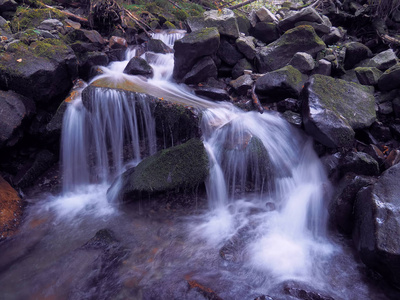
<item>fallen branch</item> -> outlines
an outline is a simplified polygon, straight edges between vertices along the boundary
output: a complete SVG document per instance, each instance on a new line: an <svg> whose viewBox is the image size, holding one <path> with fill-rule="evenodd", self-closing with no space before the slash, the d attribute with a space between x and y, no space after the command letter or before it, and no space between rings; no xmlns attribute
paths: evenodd
<svg viewBox="0 0 400 300"><path fill-rule="evenodd" d="M173 5L182 10L182 8L175 2L171 0L168 0L168 2L169 2Z"/></svg>
<svg viewBox="0 0 400 300"><path fill-rule="evenodd" d="M254 83L252 90L252 96L253 104L257 109L260 113L261 114L263 114L264 110L264 109L261 104L259 99L255 92L255 85Z"/></svg>
<svg viewBox="0 0 400 300"><path fill-rule="evenodd" d="M81 23L83 25L88 27L90 24L88 20L88 19L82 17L71 13L66 11L60 10L56 8L45 4L41 2L38 2L41 6L54 10L58 11L63 14L67 17L73 21Z"/></svg>
<svg viewBox="0 0 400 300"><path fill-rule="evenodd" d="M391 44L396 44L394 45L400 46L400 40L390 36L386 34L382 34L384 35L380 35L380 36L383 41Z"/></svg>
<svg viewBox="0 0 400 300"><path fill-rule="evenodd" d="M232 6L226 7L229 9L234 10L232 9L237 9L244 6L256 1L258 0L249 0L247 1L246 1L242 3Z"/></svg>

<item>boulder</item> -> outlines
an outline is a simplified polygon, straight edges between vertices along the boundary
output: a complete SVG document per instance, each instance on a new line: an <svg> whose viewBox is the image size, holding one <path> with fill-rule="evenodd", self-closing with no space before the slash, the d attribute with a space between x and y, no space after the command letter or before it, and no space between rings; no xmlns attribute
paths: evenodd
<svg viewBox="0 0 400 300"><path fill-rule="evenodd" d="M368 47L361 43L357 42L352 42L345 44L346 52L344 62L344 67L346 70L351 69L357 64L363 60L373 56L371 51Z"/></svg>
<svg viewBox="0 0 400 300"><path fill-rule="evenodd" d="M206 97L206 98L218 101L229 101L232 99L231 98L225 89L218 88L206 86L198 86L200 87L196 87L194 91L196 95Z"/></svg>
<svg viewBox="0 0 400 300"><path fill-rule="evenodd" d="M239 60L232 70L232 78L235 79L243 75L245 70L249 70L253 71L253 67L251 63L245 58Z"/></svg>
<svg viewBox="0 0 400 300"><path fill-rule="evenodd" d="M17 230L22 214L22 201L17 192L11 187L9 183L0 176L0 241L5 238L9 237Z"/></svg>
<svg viewBox="0 0 400 300"><path fill-rule="evenodd" d="M239 31L237 22L236 17L233 11L225 8L221 10L212 10L204 12L203 16L190 18L187 20L189 28L193 31L195 31L209 27L216 27L220 34L226 36L230 38L235 38L235 39L239 37Z"/></svg>
<svg viewBox="0 0 400 300"><path fill-rule="evenodd" d="M42 21L38 27L37 28L37 29L49 31L57 30L57 31L63 27L64 26L62 22L60 20L56 19L47 19L43 21Z"/></svg>
<svg viewBox="0 0 400 300"><path fill-rule="evenodd" d="M173 77L178 81L181 81L186 74L191 70L194 65L201 57L206 56L212 55L216 53L219 47L220 41L220 36L217 28L213 27L214 28L207 28L198 30L193 32L178 40L174 44L174 48L175 52L174 55L175 61L173 73Z"/></svg>
<svg viewBox="0 0 400 300"><path fill-rule="evenodd" d="M260 21L261 22L266 22L277 23L278 21L278 20L274 14L268 9L266 7L262 7L255 11L255 13L256 15Z"/></svg>
<svg viewBox="0 0 400 300"><path fill-rule="evenodd" d="M236 46L241 53L248 59L251 61L255 58L256 54L256 49L254 43L254 38L249 36L240 36L236 41Z"/></svg>
<svg viewBox="0 0 400 300"><path fill-rule="evenodd" d="M382 71L374 67L358 67L354 69L359 82L364 85L375 85L379 82L378 81L382 74Z"/></svg>
<svg viewBox="0 0 400 300"><path fill-rule="evenodd" d="M332 63L325 59L320 59L319 61L318 59L317 65L313 71L312 74L317 74L326 76L330 76L332 71Z"/></svg>
<svg viewBox="0 0 400 300"><path fill-rule="evenodd" d="M47 105L49 101L60 97L64 97L72 85L72 80L76 78L78 72L77 63L77 59L72 49L61 41L57 39L43 39L45 40L32 42L29 46L19 41L14 42L9 44L5 52L0 53L0 88L6 90L10 89L31 98L41 105Z"/></svg>
<svg viewBox="0 0 400 300"><path fill-rule="evenodd" d="M150 51L156 53L163 53L161 54L171 53L172 51L172 49L162 41L157 39L150 39L147 43L147 51Z"/></svg>
<svg viewBox="0 0 400 300"><path fill-rule="evenodd" d="M104 46L106 42L100 34L100 33L95 30L77 29L67 34L67 39L73 43L78 42L90 43L91 44L99 50Z"/></svg>
<svg viewBox="0 0 400 300"><path fill-rule="evenodd" d="M298 52L305 52L315 57L317 53L326 47L324 43L316 34L314 30L311 26L305 25L303 26L299 26L293 29L289 30L276 41L260 49L257 54L256 59L256 65L259 72L263 73L275 70L287 65L294 55Z"/></svg>
<svg viewBox="0 0 400 300"><path fill-rule="evenodd" d="M276 102L282 100L286 98L298 98L301 90L307 78L306 76L302 74L296 69L293 66L289 65L282 68L265 74L265 75L257 79L256 83L255 90L260 99L261 100L267 102Z"/></svg>
<svg viewBox="0 0 400 300"><path fill-rule="evenodd" d="M275 23L265 22L258 22L250 31L251 35L258 39L259 40L267 44L268 44L278 39L280 35L279 34L277 27Z"/></svg>
<svg viewBox="0 0 400 300"><path fill-rule="evenodd" d="M128 63L123 72L123 73L131 75L140 75L144 76L148 78L152 78L153 76L153 70L151 66L147 63L147 61L140 57L133 57Z"/></svg>
<svg viewBox="0 0 400 300"><path fill-rule="evenodd" d="M400 63L397 64L391 67L382 74L378 81L378 86L381 91L389 91L391 90L400 88Z"/></svg>
<svg viewBox="0 0 400 300"><path fill-rule="evenodd" d="M107 66L109 62L108 55L103 52L97 51L93 51L95 52L85 52L84 54L80 55L79 56L79 77L84 80L88 81L89 80L97 74L96 70L98 66Z"/></svg>
<svg viewBox="0 0 400 300"><path fill-rule="evenodd" d="M313 58L310 54L303 52L297 52L292 58L289 62L289 65L291 65L302 73L306 73L312 71L315 67L315 62Z"/></svg>
<svg viewBox="0 0 400 300"><path fill-rule="evenodd" d="M382 71L384 71L393 66L398 62L398 59L396 55L392 49L387 50L379 53L370 59L363 61L359 64L359 66L364 67L375 67Z"/></svg>
<svg viewBox="0 0 400 300"><path fill-rule="evenodd" d="M111 36L109 40L109 45L111 49L127 49L128 45L126 39L118 36Z"/></svg>
<svg viewBox="0 0 400 300"><path fill-rule="evenodd" d="M186 143L163 150L150 157L144 159L134 168L130 169L124 173L116 180L114 184L121 180L121 188L118 199L126 201L129 200L134 200L143 196L154 194L179 191L182 192L195 190L198 186L203 184L207 177L209 170L207 153L201 140L197 139L191 139ZM112 185L109 190L112 190Z"/></svg>
<svg viewBox="0 0 400 300"><path fill-rule="evenodd" d="M285 111L282 115L283 118L290 123L298 127L299 128L301 128L302 124L302 118L300 114L290 111Z"/></svg>
<svg viewBox="0 0 400 300"><path fill-rule="evenodd" d="M398 238L400 235L400 186L397 181L400 175L400 164L397 164L385 171L374 185L365 188L358 192L354 208L355 224L353 234L353 240L363 262L369 267L380 273L394 285L398 288L400 287L400 241Z"/></svg>
<svg viewBox="0 0 400 300"><path fill-rule="evenodd" d="M310 7L306 7L297 12L290 15L279 22L278 25L279 29L283 32L285 32L290 29L294 28L296 23L303 21L313 22L321 24L324 22L322 18L319 14L314 8Z"/></svg>
<svg viewBox="0 0 400 300"><path fill-rule="evenodd" d="M223 39L221 39L219 48L218 49L217 54L220 59L225 63L230 66L234 66L239 60L243 58L243 54L239 52L234 45L230 44L227 40Z"/></svg>
<svg viewBox="0 0 400 300"><path fill-rule="evenodd" d="M330 32L331 27L325 24L321 24L313 22L307 21L301 21L297 23L296 22L295 27L303 25L308 25L314 28L315 32L321 37L326 34L329 34Z"/></svg>
<svg viewBox="0 0 400 300"><path fill-rule="evenodd" d="M379 166L377 161L368 154L363 152L357 152L349 151L340 161L339 169L342 174L345 174L350 172L354 173L358 175L373 176L379 175Z"/></svg>
<svg viewBox="0 0 400 300"><path fill-rule="evenodd" d="M344 34L337 28L335 27L331 27L329 33L322 36L322 39L326 45L332 45L336 43L343 38Z"/></svg>
<svg viewBox="0 0 400 300"><path fill-rule="evenodd" d="M354 130L368 128L376 119L374 96L366 89L362 85L321 75L313 75L306 84L300 95L300 99L302 102L302 113L305 130L309 134L322 144L328 147L351 147L355 134Z"/></svg>
<svg viewBox="0 0 400 300"><path fill-rule="evenodd" d="M10 27L6 20L2 17L0 15L0 36L3 36L8 39L12 36L12 32Z"/></svg>
<svg viewBox="0 0 400 300"><path fill-rule="evenodd" d="M235 90L238 95L246 95L248 91L252 88L254 82L251 77L251 75L243 75L232 81L231 80L230 84Z"/></svg>
<svg viewBox="0 0 400 300"><path fill-rule="evenodd" d="M201 82L205 82L208 78L216 78L218 74L217 68L213 60L210 56L205 56L196 63L193 67L184 77L182 81L187 84L196 84Z"/></svg>
<svg viewBox="0 0 400 300"><path fill-rule="evenodd" d="M34 103L29 99L12 91L0 91L0 148L15 145L19 141L23 134L24 126L27 120L29 120L35 109Z"/></svg>

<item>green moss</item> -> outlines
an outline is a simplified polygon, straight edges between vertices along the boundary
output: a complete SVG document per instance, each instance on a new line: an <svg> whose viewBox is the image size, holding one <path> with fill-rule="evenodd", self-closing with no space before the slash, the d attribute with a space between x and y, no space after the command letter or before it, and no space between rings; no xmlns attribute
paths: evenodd
<svg viewBox="0 0 400 300"><path fill-rule="evenodd" d="M43 39L45 40L35 42L31 45L30 49L34 54L36 56L45 57L51 59L53 58L61 53L66 52L68 51L68 47L65 45L63 41L56 39Z"/></svg>
<svg viewBox="0 0 400 300"><path fill-rule="evenodd" d="M48 9L50 8L42 9L32 9L24 7L19 7L14 17L11 22L11 28L14 33L30 28L34 28L38 26L41 22L47 19L52 18L58 19L62 21L66 18L61 12L55 9Z"/></svg>

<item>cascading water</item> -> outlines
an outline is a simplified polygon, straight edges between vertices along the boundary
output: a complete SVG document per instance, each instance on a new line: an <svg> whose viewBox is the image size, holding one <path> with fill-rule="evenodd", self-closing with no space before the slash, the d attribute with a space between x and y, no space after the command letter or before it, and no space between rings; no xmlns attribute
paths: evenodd
<svg viewBox="0 0 400 300"><path fill-rule="evenodd" d="M313 150L312 142L298 130L274 113L244 112L226 102L211 102L198 98L185 86L171 83L173 55L148 53L141 55L152 65L155 75L149 80L121 73L130 59L137 54L135 50L129 50L124 62L114 62L97 77L117 82L127 80L141 86L157 97L173 97L179 103L194 107L202 112L202 128L204 145L209 155L210 175L207 185L208 209L174 209L150 208L143 215L141 205L117 207L107 202L106 193L112 179L123 171L127 163L133 165L141 161L143 153L151 156L156 150L155 126L150 107L143 97L109 89L95 89L90 92L90 101L84 104L80 96L70 103L65 114L62 137L63 195L57 197L49 196L33 201L20 235L10 242L0 245L0 299L202 299L206 297L216 299L251 299L268 294L274 299L299 299L286 294L286 284L290 279L339 299L387 299L381 290L373 286L360 271L363 267L339 246L329 241L326 236L327 215L325 202L329 198L330 186L320 162ZM173 32L173 37L161 33L153 35L171 46L183 33ZM308 299L325 299L314 292ZM115 238L108 234L103 228L113 230Z"/></svg>

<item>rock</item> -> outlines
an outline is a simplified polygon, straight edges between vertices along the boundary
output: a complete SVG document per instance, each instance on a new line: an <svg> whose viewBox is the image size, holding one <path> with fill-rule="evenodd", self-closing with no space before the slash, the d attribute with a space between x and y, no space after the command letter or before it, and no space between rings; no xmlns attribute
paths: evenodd
<svg viewBox="0 0 400 300"><path fill-rule="evenodd" d="M64 26L62 22L60 20L56 19L47 19L43 21L42 21L38 27L36 28L39 29L48 31L57 30L58 30Z"/></svg>
<svg viewBox="0 0 400 300"><path fill-rule="evenodd" d="M293 112L299 112L300 108L300 101L297 99L289 98L287 98L283 100L278 102L277 104L277 108L279 112L284 112L288 110L292 111Z"/></svg>
<svg viewBox="0 0 400 300"><path fill-rule="evenodd" d="M96 70L97 66L107 66L109 63L108 55L103 52L96 51L94 52L87 52L79 56L79 77L84 80L87 81L89 80L96 75L97 75Z"/></svg>
<svg viewBox="0 0 400 300"><path fill-rule="evenodd" d="M357 194L361 188L374 184L376 182L376 178L357 175L353 173L347 173L344 177L339 184L336 190L336 195L332 199L331 203L329 206L329 212L332 223L337 227L339 231L345 234L350 235L353 229L354 223L353 209Z"/></svg>
<svg viewBox="0 0 400 300"><path fill-rule="evenodd" d="M0 53L0 88L6 90L10 89L31 98L41 105L47 105L50 101L64 96L68 92L72 85L72 80L76 78L78 72L77 63L77 59L72 49L59 40L53 39L43 39L45 40L32 42L29 46L19 41L17 41L8 46L7 51Z"/></svg>
<svg viewBox="0 0 400 300"><path fill-rule="evenodd" d="M388 169L393 166L399 163L400 161L400 151L398 150L392 150L386 158L384 162L384 165L385 169Z"/></svg>
<svg viewBox="0 0 400 300"><path fill-rule="evenodd" d="M126 39L118 36L111 36L109 40L109 45L111 49L127 49L128 45Z"/></svg>
<svg viewBox="0 0 400 300"><path fill-rule="evenodd" d="M331 27L329 33L322 36L322 39L326 45L331 45L335 44L343 38L343 34L339 29L335 27Z"/></svg>
<svg viewBox="0 0 400 300"><path fill-rule="evenodd" d="M373 137L375 139L380 142L382 142L384 143L392 139L393 138L391 134L390 128L379 122L374 122L370 128L369 127L369 132Z"/></svg>
<svg viewBox="0 0 400 300"><path fill-rule="evenodd" d="M163 53L161 54L171 53L173 52L172 49L163 42L161 40L155 39L150 39L147 43L147 51L150 51L156 53Z"/></svg>
<svg viewBox="0 0 400 300"><path fill-rule="evenodd" d="M335 299L327 295L322 291L320 291L316 289L309 285L302 282L291 281L287 281L283 283L283 290L285 294L294 297L298 299L307 300L333 300Z"/></svg>
<svg viewBox="0 0 400 300"><path fill-rule="evenodd" d="M391 102L384 102L386 103L382 103L378 104L378 110L380 114L387 115L391 114L393 111L393 106Z"/></svg>
<svg viewBox="0 0 400 300"><path fill-rule="evenodd" d="M392 103L394 112L396 117L399 118L400 118L400 98L395 98L397 99L394 99Z"/></svg>
<svg viewBox="0 0 400 300"><path fill-rule="evenodd" d="M18 6L18 3L16 1L12 0L4 0L0 1L0 14L4 13L5 12L15 12Z"/></svg>
<svg viewBox="0 0 400 300"><path fill-rule="evenodd" d="M395 89L400 88L400 63L397 64L391 67L382 74L378 81L378 86L381 91L389 91Z"/></svg>
<svg viewBox="0 0 400 300"><path fill-rule="evenodd" d="M330 76L331 75L332 67L332 63L325 59L322 59L318 60L318 63L312 74L317 74L326 76Z"/></svg>
<svg viewBox="0 0 400 300"><path fill-rule="evenodd" d="M352 145L355 133L354 130L368 128L376 119L374 96L370 93L361 85L321 75L313 75L306 84L300 95L300 99L303 103L302 108L302 113L305 130L318 141L328 147L348 147Z"/></svg>
<svg viewBox="0 0 400 300"><path fill-rule="evenodd" d="M232 70L232 78L235 79L236 79L242 75L243 75L245 70L248 70L253 71L253 67L251 63L245 58L239 60Z"/></svg>
<svg viewBox="0 0 400 300"><path fill-rule="evenodd" d="M234 66L239 60L243 58L243 55L238 51L234 45L230 44L227 40L223 39L221 39L219 48L218 49L217 54L220 59L228 65L230 66Z"/></svg>
<svg viewBox="0 0 400 300"><path fill-rule="evenodd" d="M305 52L314 57L321 50L325 49L325 45L321 39L316 34L314 30L311 26L303 25L305 26L300 26L293 29L289 30L277 40L265 47L262 47L258 52L256 58L256 65L259 72L264 73L278 69L287 65L296 52Z"/></svg>
<svg viewBox="0 0 400 300"><path fill-rule="evenodd" d="M203 96L209 99L220 101L229 101L232 99L231 98L227 92L223 89L210 87L208 86L203 86L199 87L196 87L194 91L196 95Z"/></svg>
<svg viewBox="0 0 400 300"><path fill-rule="evenodd" d="M290 123L300 128L301 128L302 124L302 118L300 114L290 111L285 111L282 116L283 116L284 119Z"/></svg>
<svg viewBox="0 0 400 300"><path fill-rule="evenodd" d="M353 233L353 240L360 255L363 262L369 267L380 273L396 287L400 287L400 241L398 237L400 234L400 210L398 209L400 205L400 186L397 181L400 175L400 164L397 164L384 172L375 184L369 187L362 189L357 195L354 211L355 217L355 225Z"/></svg>
<svg viewBox="0 0 400 300"><path fill-rule="evenodd" d="M236 41L236 46L241 53L248 59L251 61L255 58L256 54L256 49L254 43L254 38L249 36L240 36Z"/></svg>
<svg viewBox="0 0 400 300"><path fill-rule="evenodd" d="M260 22L264 22L277 23L278 21L278 20L272 12L265 7L261 7L256 11L255 12L256 15L260 21Z"/></svg>
<svg viewBox="0 0 400 300"><path fill-rule="evenodd" d="M321 37L326 34L329 34L331 29L331 27L324 24L314 23L316 22L303 21L301 21L297 23L296 22L295 27L303 25L308 25L314 28L315 32Z"/></svg>
<svg viewBox="0 0 400 300"><path fill-rule="evenodd" d="M74 42L78 41L79 42L85 42L90 43L94 46L99 50L105 45L105 41L100 34L100 33L95 30L78 29L71 32L67 35L67 39L68 39Z"/></svg>
<svg viewBox="0 0 400 300"><path fill-rule="evenodd" d="M242 13L236 12L235 11L237 23L238 24L239 32L242 33L247 36L249 35L249 32L252 26L246 14Z"/></svg>
<svg viewBox="0 0 400 300"><path fill-rule="evenodd" d="M31 100L12 91L0 91L0 148L12 146L14 145L19 141L23 134L24 126L27 121L35 111L35 106Z"/></svg>
<svg viewBox="0 0 400 300"><path fill-rule="evenodd" d="M257 79L256 84L255 90L260 99L267 102L276 102L290 97L294 98L298 98L301 90L307 78L306 76L301 74L297 69L290 65L282 68L265 74L265 75Z"/></svg>
<svg viewBox="0 0 400 300"><path fill-rule="evenodd" d="M230 85L234 88L238 95L246 95L249 90L251 89L254 82L251 77L251 75L243 75L238 78L230 82Z"/></svg>
<svg viewBox="0 0 400 300"><path fill-rule="evenodd" d="M174 49L175 51L174 55L175 61L173 73L174 77L178 82L182 80L185 75L191 70L194 65L201 57L215 54L219 48L220 40L220 36L218 31L215 27L213 28L207 28L192 32L181 39L177 40L174 45Z"/></svg>
<svg viewBox="0 0 400 300"><path fill-rule="evenodd" d="M193 67L184 77L182 81L187 84L196 84L201 82L205 82L208 78L213 77L211 78L216 78L218 74L217 68L213 60L210 56L206 56L198 61Z"/></svg>
<svg viewBox="0 0 400 300"><path fill-rule="evenodd" d="M22 201L17 192L11 187L9 183L0 176L0 241L8 237L12 236L17 229L22 215Z"/></svg>
<svg viewBox="0 0 400 300"><path fill-rule="evenodd" d="M186 143L163 150L155 154L142 160L135 168L130 169L121 175L122 186L119 198L123 200L128 200L136 199L142 195L154 194L180 190L181 192L190 191L203 184L209 174L208 157L203 144L199 139L191 139ZM119 180L117 179L114 184Z"/></svg>
<svg viewBox="0 0 400 300"><path fill-rule="evenodd" d="M378 81L382 74L382 71L374 67L358 67L354 69L359 82L364 85L375 85L379 82Z"/></svg>
<svg viewBox="0 0 400 300"><path fill-rule="evenodd" d="M235 38L235 39L239 37L239 31L237 21L234 12L231 10L225 8L221 10L212 10L204 12L203 17L196 17L187 19L189 27L192 31L196 31L205 28L216 27L220 35L224 35L230 38Z"/></svg>
<svg viewBox="0 0 400 300"><path fill-rule="evenodd" d="M373 56L371 51L368 47L361 43L357 42L352 42L345 44L346 50L346 51L344 63L344 67L346 70L351 69L357 64L363 60Z"/></svg>
<svg viewBox="0 0 400 300"><path fill-rule="evenodd" d="M364 67L375 67L382 71L384 71L393 66L398 62L397 56L396 55L392 49L387 50L379 53L372 58L361 62L359 66Z"/></svg>
<svg viewBox="0 0 400 300"><path fill-rule="evenodd" d="M289 62L289 65L291 65L302 73L306 73L309 72L314 69L315 65L314 59L313 58L310 54L303 52L297 52L292 58Z"/></svg>
<svg viewBox="0 0 400 300"><path fill-rule="evenodd" d="M321 24L324 22L322 18L319 14L314 8L310 7L306 7L295 13L285 18L278 23L278 25L279 29L283 32L285 32L290 29L294 28L296 23L303 21L313 22Z"/></svg>
<svg viewBox="0 0 400 300"><path fill-rule="evenodd" d="M365 153L361 152L355 152L351 151L346 154L340 161L339 169L342 174L345 174L350 172L354 173L358 175L372 176L379 175L379 166L376 160L369 155Z"/></svg>
<svg viewBox="0 0 400 300"><path fill-rule="evenodd" d="M251 35L258 39L259 40L267 44L271 43L279 38L279 33L277 27L275 23L265 22L258 22L250 31Z"/></svg>
<svg viewBox="0 0 400 300"><path fill-rule="evenodd" d="M10 27L6 20L2 17L0 15L0 36L2 36L8 39L11 38L12 34L11 28ZM2 39L4 39L3 37Z"/></svg>
<svg viewBox="0 0 400 300"><path fill-rule="evenodd" d="M123 72L123 73L131 75L140 75L144 76L148 78L152 78L153 76L153 70L151 66L147 63L147 61L140 57L133 57L128 63Z"/></svg>

